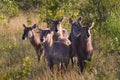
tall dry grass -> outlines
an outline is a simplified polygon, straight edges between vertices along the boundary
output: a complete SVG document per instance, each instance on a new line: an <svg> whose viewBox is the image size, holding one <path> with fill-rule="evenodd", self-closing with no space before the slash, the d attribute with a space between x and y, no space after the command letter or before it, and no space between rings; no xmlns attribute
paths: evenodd
<svg viewBox="0 0 120 80"><path fill-rule="evenodd" d="M37 63L37 59L35 51L29 41L30 40L24 41L22 39L23 28L22 25L23 23L30 26L35 23L38 23L38 19L37 16L32 15L32 14L28 16L22 14L17 17L7 20L6 21L6 25L4 26L0 26L0 80L119 80L120 78L120 54L119 56L117 52L109 52L110 48L111 48L110 45L111 39L105 36L106 35L101 35L101 37L99 37L99 33L96 28L91 31L92 33L94 47L94 51L93 58L92 62L87 62L87 66L83 75L79 75L78 72L78 68L76 63L75 66L76 67L72 68L70 63L67 72L62 74L58 74L57 71L56 66L54 71L55 73L56 74L52 75L51 74L47 66L47 65L46 61L42 60L41 60L39 64ZM38 25L46 26L47 25L41 24Z"/></svg>

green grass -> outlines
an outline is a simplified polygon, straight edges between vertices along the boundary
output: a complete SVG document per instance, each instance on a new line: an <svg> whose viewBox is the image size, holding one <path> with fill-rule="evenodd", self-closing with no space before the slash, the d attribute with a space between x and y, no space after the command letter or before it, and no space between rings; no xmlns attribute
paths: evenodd
<svg viewBox="0 0 120 80"><path fill-rule="evenodd" d="M7 27L0 27L0 80L119 80L120 78L120 52L118 51L112 50L111 51L112 47L110 44L112 41L113 40L109 37L107 37L104 35L99 36L99 33L96 28L91 31L93 40L94 47L94 51L93 58L92 62L87 62L87 66L83 75L79 75L77 70L78 70L76 63L74 68L71 67L71 65L70 63L67 72L62 74L57 74L57 71L56 66L54 72L56 73L53 75L52 76L47 66L47 62L43 60L42 59L38 65L37 60L36 54L32 46L29 41L30 40L23 41L22 38L22 25L21 27L21 24L16 26L9 27L10 25Z"/></svg>

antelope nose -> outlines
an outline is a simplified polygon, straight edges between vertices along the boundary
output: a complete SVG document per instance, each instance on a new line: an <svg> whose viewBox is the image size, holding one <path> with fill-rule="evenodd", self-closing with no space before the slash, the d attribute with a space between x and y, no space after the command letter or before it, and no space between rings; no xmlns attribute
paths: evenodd
<svg viewBox="0 0 120 80"><path fill-rule="evenodd" d="M25 37L22 37L22 40L25 40Z"/></svg>
<svg viewBox="0 0 120 80"><path fill-rule="evenodd" d="M44 40L43 38L39 40L41 40L42 43Z"/></svg>
<svg viewBox="0 0 120 80"><path fill-rule="evenodd" d="M87 34L87 38L88 37L91 35Z"/></svg>
<svg viewBox="0 0 120 80"><path fill-rule="evenodd" d="M58 32L57 28L55 31L56 32Z"/></svg>

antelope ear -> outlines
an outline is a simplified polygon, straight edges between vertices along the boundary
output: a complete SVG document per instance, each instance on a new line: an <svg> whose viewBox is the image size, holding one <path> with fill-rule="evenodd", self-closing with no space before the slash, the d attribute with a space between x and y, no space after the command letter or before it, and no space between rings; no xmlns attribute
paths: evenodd
<svg viewBox="0 0 120 80"><path fill-rule="evenodd" d="M36 24L35 23L32 27L34 30L36 28Z"/></svg>
<svg viewBox="0 0 120 80"><path fill-rule="evenodd" d="M94 27L94 22L93 22L88 26L90 30L92 28Z"/></svg>
<svg viewBox="0 0 120 80"><path fill-rule="evenodd" d="M82 20L81 16L79 19L78 17L78 21L80 24Z"/></svg>
<svg viewBox="0 0 120 80"><path fill-rule="evenodd" d="M71 23L71 26L74 22L71 17L69 20L70 25Z"/></svg>
<svg viewBox="0 0 120 80"><path fill-rule="evenodd" d="M65 15L60 21L60 22L64 22L66 18Z"/></svg>
<svg viewBox="0 0 120 80"><path fill-rule="evenodd" d="M23 27L26 28L25 24L23 24Z"/></svg>
<svg viewBox="0 0 120 80"><path fill-rule="evenodd" d="M49 28L48 33L54 32L50 29Z"/></svg>

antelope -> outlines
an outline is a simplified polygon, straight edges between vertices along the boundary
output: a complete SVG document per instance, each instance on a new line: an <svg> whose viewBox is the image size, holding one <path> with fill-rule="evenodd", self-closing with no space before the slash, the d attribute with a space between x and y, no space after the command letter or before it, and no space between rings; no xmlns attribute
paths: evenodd
<svg viewBox="0 0 120 80"><path fill-rule="evenodd" d="M70 45L71 50L70 48L71 52L70 50L71 54L71 58L72 66L74 66L73 57L76 57L78 52L77 50L79 43L78 38L77 40L77 36L81 35L80 34L79 32L81 32L81 28L82 26L81 21L81 17L79 18L78 19L75 23L70 17L69 21L72 26L70 36L69 34L69 39L71 42L71 47ZM76 35L76 33L77 33L77 34Z"/></svg>
<svg viewBox="0 0 120 80"><path fill-rule="evenodd" d="M49 29L45 30L41 30L40 32L41 36L40 39L43 44L44 49L45 53L45 56L48 63L48 66L52 73L53 73L53 67L55 64L58 65L58 70L62 69L61 68L60 64L64 65L62 64L64 64L67 70L67 67L69 63L69 46L58 41L54 41L53 36L54 36L54 32Z"/></svg>
<svg viewBox="0 0 120 80"><path fill-rule="evenodd" d="M93 21L90 25L86 26L81 25L81 17L80 17L77 22L74 22L71 18L69 21L72 26L71 39L72 47L73 49L76 48L76 51L72 51L75 52L77 55L78 61L78 65L81 72L83 72L84 69L86 64L85 60L90 61L91 61L91 59L93 52L93 48L91 36L90 32L90 28L91 30L94 25L94 23Z"/></svg>
<svg viewBox="0 0 120 80"><path fill-rule="evenodd" d="M71 46L71 41L68 39L69 35L67 30L62 28L62 24L66 18L66 17L61 18L63 19L51 20L53 23L51 27L50 28L54 33L53 39L55 40L53 41L58 41L69 46ZM72 56L71 58L72 64L73 62ZM69 55L71 56L71 54Z"/></svg>
<svg viewBox="0 0 120 80"><path fill-rule="evenodd" d="M43 47L40 41L40 34L37 32L35 32L36 25L35 23L32 27L28 27L24 24L23 23L24 30L22 38L24 40L29 39L30 42L34 48L36 52L38 60L38 64L39 63L41 58L42 58L44 54L43 53Z"/></svg>

